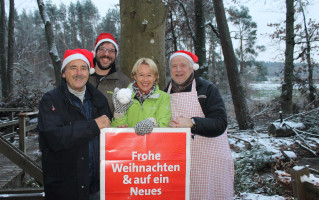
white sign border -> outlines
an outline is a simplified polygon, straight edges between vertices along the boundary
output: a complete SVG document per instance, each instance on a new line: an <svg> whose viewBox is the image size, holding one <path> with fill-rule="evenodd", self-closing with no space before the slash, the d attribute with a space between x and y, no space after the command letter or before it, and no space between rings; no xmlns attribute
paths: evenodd
<svg viewBox="0 0 319 200"><path fill-rule="evenodd" d="M185 132L186 134L186 162L185 193L185 200L189 200L190 198L190 178L191 158L191 151L190 153L191 146L190 148L191 142L191 132L190 128L154 128L152 132L152 133L161 132ZM104 157L105 159L105 152L103 149L101 152L102 142L103 141L105 141L105 135L109 132L117 133L124 132L135 132L133 128L105 128L100 130L100 165L105 163ZM104 167L100 167L100 185L105 182L105 176L101 176L101 174L105 174L105 169ZM103 187L100 186L100 198L101 200L105 200L105 189L104 185Z"/></svg>

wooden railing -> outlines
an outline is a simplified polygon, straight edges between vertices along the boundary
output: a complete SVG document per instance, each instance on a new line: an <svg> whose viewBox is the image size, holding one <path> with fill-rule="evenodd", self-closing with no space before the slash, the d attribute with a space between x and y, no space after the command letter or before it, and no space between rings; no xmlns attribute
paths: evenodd
<svg viewBox="0 0 319 200"><path fill-rule="evenodd" d="M32 123L34 124L27 125L27 121L28 122L30 117L37 117L38 111L36 111L28 112L32 110L31 109L25 108L0 108L0 112L4 112L8 113L9 117L8 115L9 120L2 122L0 122L0 128L4 128L6 129L3 135L2 136L7 139L11 139L11 143L12 142L15 135L18 134L19 136L19 149L26 153L26 148L25 141L27 132L36 129L37 125L37 123ZM18 119L14 118L15 115L17 115ZM17 129L17 125L18 127L18 132Z"/></svg>
<svg viewBox="0 0 319 200"><path fill-rule="evenodd" d="M38 111L28 112L24 111L30 111L30 109L18 108L0 108L0 112L9 112L9 121L4 122L0 124L0 128L5 128L3 127L9 128L10 133L6 133L2 135L0 133L0 153L1 153L8 158L14 163L20 167L21 169L29 174L37 180L41 184L43 184L42 169L31 159L26 155L26 136L27 132L36 128L38 123L34 123L27 126L27 122L31 116L33 117L37 117ZM19 148L16 147L10 142L5 138L10 137L16 135L18 132L19 138ZM18 116L18 120L14 118L14 114ZM20 128L14 127L18 125Z"/></svg>
<svg viewBox="0 0 319 200"><path fill-rule="evenodd" d="M29 116L31 116L38 115L38 111L35 111L33 112L20 113L18 114L19 118L19 146L20 150L22 150L25 154L26 152L26 144L25 146L26 133L29 131L37 128L37 123L34 123L30 125L26 126L26 123Z"/></svg>
<svg viewBox="0 0 319 200"><path fill-rule="evenodd" d="M0 199L15 200L43 200L45 195L44 192L44 188L42 187L40 188L27 188L9 189L0 189Z"/></svg>

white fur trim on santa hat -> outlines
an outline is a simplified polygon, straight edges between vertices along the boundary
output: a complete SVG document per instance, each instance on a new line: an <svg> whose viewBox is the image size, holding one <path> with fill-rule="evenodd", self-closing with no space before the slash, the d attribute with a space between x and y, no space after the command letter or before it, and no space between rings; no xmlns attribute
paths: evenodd
<svg viewBox="0 0 319 200"><path fill-rule="evenodd" d="M199 69L199 66L196 62L195 64L194 62L193 67L195 71Z"/></svg>
<svg viewBox="0 0 319 200"><path fill-rule="evenodd" d="M115 41L114 41L111 39L101 39L96 45L94 49L94 51L95 53L100 44L104 43L105 42L111 42L115 47L117 52L118 50L118 46Z"/></svg>
<svg viewBox="0 0 319 200"><path fill-rule="evenodd" d="M90 69L90 63L88 59L82 54L73 54L69 56L64 59L62 63L61 72L62 72L66 65L70 62L74 60L75 60L79 59L85 61L88 65Z"/></svg>
<svg viewBox="0 0 319 200"><path fill-rule="evenodd" d="M91 75L95 73L95 70L92 66L89 71L89 72Z"/></svg>
<svg viewBox="0 0 319 200"><path fill-rule="evenodd" d="M178 56L182 56L186 58L193 64L193 68L194 70L198 70L199 69L199 65L196 63L194 61L190 56L184 53L178 52L173 54L170 56L170 62L174 57Z"/></svg>

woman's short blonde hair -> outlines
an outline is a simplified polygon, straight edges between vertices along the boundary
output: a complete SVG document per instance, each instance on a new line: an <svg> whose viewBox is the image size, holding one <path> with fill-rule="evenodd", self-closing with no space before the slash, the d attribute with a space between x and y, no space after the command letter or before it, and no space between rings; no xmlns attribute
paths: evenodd
<svg viewBox="0 0 319 200"><path fill-rule="evenodd" d="M158 67L157 66L153 60L149 58L142 58L138 59L134 65L132 70L131 75L132 80L134 80L134 78L136 75L139 69L142 64L148 65L150 68L151 73L155 76L155 82L158 83L159 79Z"/></svg>

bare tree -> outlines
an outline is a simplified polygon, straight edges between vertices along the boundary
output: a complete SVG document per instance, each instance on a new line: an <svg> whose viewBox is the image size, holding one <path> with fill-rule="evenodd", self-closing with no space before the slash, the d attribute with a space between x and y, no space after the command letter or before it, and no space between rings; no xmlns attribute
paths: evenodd
<svg viewBox="0 0 319 200"><path fill-rule="evenodd" d="M304 10L307 6L311 5L311 1L305 0L299 0L286 2L287 11L284 26L282 22L268 25L277 29L271 36L274 39L286 42L285 60L284 81L282 88L281 102L282 108L286 113L293 113L293 103L292 99L293 89L293 84L299 85L299 91L304 95L302 96L307 97L311 104L310 105L318 106L318 94L316 91L313 79L314 68L316 65L313 56L319 48L317 44L319 40L319 23L312 19L306 20L306 16ZM308 71L308 75L307 80L303 78L302 74L306 72L306 68ZM299 13L302 21L298 23L298 21L294 19L299 17ZM294 62L302 63L294 66Z"/></svg>
<svg viewBox="0 0 319 200"><path fill-rule="evenodd" d="M7 70L7 77L8 83L7 81L8 87L8 96L13 95L13 78L14 52L14 23L15 13L14 4L14 0L10 0L9 16L8 29L8 54L7 59L8 57Z"/></svg>
<svg viewBox="0 0 319 200"><path fill-rule="evenodd" d="M293 63L294 49L295 42L294 41L294 15L295 11L294 6L294 0L286 0L286 46L285 57L284 78L284 83L282 84L281 105L282 108L285 113L292 113L293 111L292 95L293 91L293 73L294 67Z"/></svg>
<svg viewBox="0 0 319 200"><path fill-rule="evenodd" d="M195 10L194 11L195 15L193 17L190 13L186 6L187 6L184 1L179 0L175 2L177 2L181 8L183 13L185 22L187 25L187 31L188 35L192 38L192 42L194 45L195 53L198 57L198 63L200 67L198 71L199 74L202 75L204 71L207 71L206 47L206 41L205 22L204 1L202 0L195 0L194 3ZM171 29L173 35L175 29ZM171 24L173 20L173 18L171 18ZM194 23L192 23L192 20L194 20Z"/></svg>
<svg viewBox="0 0 319 200"><path fill-rule="evenodd" d="M0 56L1 74L1 78L2 92L2 96L3 98L7 97L7 70L6 63L5 46L6 36L5 32L6 28L6 24L5 5L5 1L3 0L1 0L1 11L0 25Z"/></svg>
<svg viewBox="0 0 319 200"><path fill-rule="evenodd" d="M240 73L243 78L247 71L247 66L255 62L255 58L258 54L258 51L263 51L265 47L256 45L257 37L257 23L252 20L252 16L249 13L248 7L242 6L239 9L235 7L231 7L228 11L229 16L228 20L233 23L237 30L233 32L235 33L233 38L239 41L240 44L238 49L235 50L239 60L240 66Z"/></svg>
<svg viewBox="0 0 319 200"><path fill-rule="evenodd" d="M121 69L125 74L130 76L131 70L135 62L142 57L147 57L153 59L159 68L160 74L159 85L161 89L164 89L166 84L166 79L165 66L165 32L167 15L168 9L162 0L155 0L151 1L147 0L137 0L133 1L129 0L120 0L121 24L121 38L120 51Z"/></svg>
<svg viewBox="0 0 319 200"><path fill-rule="evenodd" d="M173 21L173 14L171 9L168 14L168 18L170 19L169 22L170 22L169 24L169 28L171 32L171 36L172 35L170 39L171 41L172 39L173 48L173 52L176 52L178 50L177 45L177 37L175 31L175 29Z"/></svg>
<svg viewBox="0 0 319 200"><path fill-rule="evenodd" d="M245 93L241 82L239 73L236 62L236 59L230 35L225 13L224 5L222 0L213 0L213 2L218 29L222 48L224 57L224 61L226 66L229 83L232 95L232 98L234 106L236 117L238 123L239 129L243 130L253 128L254 125L251 117L249 114L247 103L244 95Z"/></svg>
<svg viewBox="0 0 319 200"><path fill-rule="evenodd" d="M313 65L311 57L311 48L312 50L311 43L311 37L314 36L314 32L309 32L305 14L302 1L300 0L299 1L299 6L303 17L304 31L305 38L306 42L305 47L301 53L300 53L299 57L303 56L307 57L305 59L307 63L308 69L308 84L309 94L308 98L310 102L314 102L317 108L318 101L317 103L316 101L316 89L314 85L313 76Z"/></svg>
<svg viewBox="0 0 319 200"><path fill-rule="evenodd" d="M207 70L206 50L206 39L205 24L204 7L203 0L196 0L194 1L195 7L195 32L194 45L195 49L195 53L198 57L199 58L198 62L199 66L201 66L198 72L201 76L205 70L206 72Z"/></svg>
<svg viewBox="0 0 319 200"><path fill-rule="evenodd" d="M61 67L61 60L58 54L54 38L54 34L52 25L48 15L45 9L45 6L43 0L37 0L38 5L41 17L43 22L45 26L46 37L48 45L49 50L49 54L51 58L54 68L55 75L56 85L59 85L61 80L61 75L60 71Z"/></svg>

